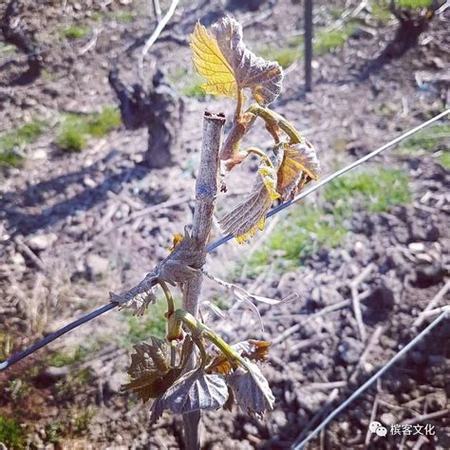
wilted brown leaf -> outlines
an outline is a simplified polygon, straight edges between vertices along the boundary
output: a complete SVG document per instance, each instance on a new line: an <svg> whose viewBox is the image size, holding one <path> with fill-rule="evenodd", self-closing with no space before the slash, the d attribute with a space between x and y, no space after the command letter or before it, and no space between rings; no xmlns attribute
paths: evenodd
<svg viewBox="0 0 450 450"><path fill-rule="evenodd" d="M145 403L151 398L155 398L163 394L175 381L181 373L181 369L176 368L171 368L168 361L167 346L165 342L155 337L151 337L151 343L141 343L134 346L136 353L131 355L131 364L127 372L133 380L129 383L124 385L122 389L134 391Z"/></svg>
<svg viewBox="0 0 450 450"><path fill-rule="evenodd" d="M131 377L135 378L143 374L143 372L156 369L160 371L168 370L169 366L168 361L168 350L166 342L156 337L152 336L150 338L150 343L140 343L133 346L136 352L130 356L132 361L128 373Z"/></svg>
<svg viewBox="0 0 450 450"><path fill-rule="evenodd" d="M238 205L229 213L222 218L219 222L224 232L234 235L239 243L245 242L255 234L259 228L261 230L264 228L266 215L272 204L273 200L280 197L276 190L277 180L276 170L277 164L269 165L266 161L262 161L256 181L250 194L242 203Z"/></svg>
<svg viewBox="0 0 450 450"><path fill-rule="evenodd" d="M255 340L246 340L233 345L232 348L241 356L253 361L265 361L268 357L269 348L271 344L267 341ZM233 367L230 361L221 352L212 361L208 369L211 372L226 375L230 373L232 369L237 367L236 365Z"/></svg>
<svg viewBox="0 0 450 450"><path fill-rule="evenodd" d="M147 371L140 376L129 383L123 385L123 390L130 390L134 392L145 402L152 398L156 398L160 396L169 389L181 374L181 369L173 368L165 372L153 371Z"/></svg>
<svg viewBox="0 0 450 450"><path fill-rule="evenodd" d="M266 379L258 367L254 364L247 360L246 362L247 370L240 368L227 377L227 382L233 392L236 402L244 411L261 417L265 411L273 409L275 399Z"/></svg>
<svg viewBox="0 0 450 450"><path fill-rule="evenodd" d="M309 140L303 139L302 143L294 144L285 144L282 146L283 154L283 159L277 174L277 191L281 196L283 201L290 199L298 192L307 181L317 179L320 171L320 167L316 152Z"/></svg>

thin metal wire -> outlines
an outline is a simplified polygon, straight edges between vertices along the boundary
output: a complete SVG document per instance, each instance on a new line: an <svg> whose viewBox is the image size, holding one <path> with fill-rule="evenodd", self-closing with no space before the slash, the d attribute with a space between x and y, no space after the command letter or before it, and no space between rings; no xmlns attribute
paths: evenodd
<svg viewBox="0 0 450 450"><path fill-rule="evenodd" d="M21 352L13 354L12 356L0 364L0 371L4 370L43 347L55 340L64 334L81 325L116 307L117 303L109 303L98 308L86 315L68 324L38 341L28 348Z"/></svg>
<svg viewBox="0 0 450 450"><path fill-rule="evenodd" d="M271 210L267 215L268 218L296 203L338 177L357 167L386 150L444 117L450 113L450 109L447 109L429 120L413 128L361 158L328 176L304 191L291 200L281 204ZM21 352L16 353L0 364L0 371L2 371L50 343L64 334L118 306L116 303L109 303L98 308L40 340L28 348ZM208 253L210 253L233 238L233 235L226 235L209 244L206 249Z"/></svg>
<svg viewBox="0 0 450 450"><path fill-rule="evenodd" d="M401 358L432 330L447 317L449 310L446 310L416 336L404 347L384 366L363 384L356 391L331 413L303 440L299 443L294 443L291 448L294 450L303 450L305 445L312 439L318 435L327 425L351 403L397 362Z"/></svg>
<svg viewBox="0 0 450 450"><path fill-rule="evenodd" d="M272 216L305 198L307 196L319 189L333 180L357 167L386 150L392 147L407 138L430 125L444 117L450 113L450 109L447 109L429 120L413 128L387 143L368 154L328 176L324 178L319 182L306 189L291 200L283 203L274 208L267 214L267 218ZM207 246L208 253L212 251L221 245L227 242L233 238L231 235L226 235Z"/></svg>

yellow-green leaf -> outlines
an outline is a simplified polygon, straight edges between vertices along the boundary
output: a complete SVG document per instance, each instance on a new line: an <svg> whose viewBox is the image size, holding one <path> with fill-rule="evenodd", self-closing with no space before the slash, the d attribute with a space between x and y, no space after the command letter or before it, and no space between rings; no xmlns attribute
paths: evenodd
<svg viewBox="0 0 450 450"><path fill-rule="evenodd" d="M237 96L237 88L235 76L232 68L226 59L219 47L216 38L201 24L197 23L191 38L190 44L193 54L193 60L195 67L199 74L208 81L202 86L206 93L231 97Z"/></svg>
<svg viewBox="0 0 450 450"><path fill-rule="evenodd" d="M257 56L246 47L242 38L242 27L237 21L230 17L226 16L213 25L209 31L198 22L191 37L191 46L194 64L198 72L207 82L203 86L205 91L212 94L234 97L240 89L250 89L255 100L262 105L266 105L274 101L280 93L283 76L282 67L276 62L269 61Z"/></svg>
<svg viewBox="0 0 450 450"><path fill-rule="evenodd" d="M270 199L273 200L279 199L280 195L277 191L277 174L276 170L273 166L265 165L259 169L258 172L261 176L263 182L268 192Z"/></svg>

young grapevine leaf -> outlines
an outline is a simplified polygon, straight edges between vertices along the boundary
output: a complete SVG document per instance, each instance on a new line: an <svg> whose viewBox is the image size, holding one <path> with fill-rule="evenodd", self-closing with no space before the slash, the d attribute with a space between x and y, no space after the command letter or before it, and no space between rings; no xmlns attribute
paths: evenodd
<svg viewBox="0 0 450 450"><path fill-rule="evenodd" d="M202 86L206 93L231 97L235 97L239 90L249 88L255 100L262 105L267 105L274 101L280 93L283 76L282 68L278 63L265 60L257 56L246 47L242 38L242 27L237 21L230 17L226 16L213 25L209 31L198 22L191 37L191 48L193 52L193 61L197 71L207 82Z"/></svg>
<svg viewBox="0 0 450 450"><path fill-rule="evenodd" d="M160 396L170 388L180 375L182 369L176 368L172 368L164 372L154 371L150 370L144 373L141 376L122 386L124 390L130 390L134 392L145 402L152 398L156 398Z"/></svg>
<svg viewBox="0 0 450 450"><path fill-rule="evenodd" d="M231 387L236 403L240 406L243 411L260 416L267 410L272 410L275 400L274 396L265 377L256 365L246 359L246 366L247 370L240 368L227 377L227 384Z"/></svg>
<svg viewBox="0 0 450 450"><path fill-rule="evenodd" d="M134 391L145 403L151 398L155 398L163 394L176 380L180 375L182 369L176 368L171 368L168 359L168 350L165 342L155 337L151 337L151 343L144 343L138 344L134 347L137 352L131 355L132 362L129 368L128 373L133 381L124 385L122 389Z"/></svg>
<svg viewBox="0 0 450 450"><path fill-rule="evenodd" d="M167 409L177 414L183 414L198 410L216 410L223 406L228 397L228 389L224 377L217 374L207 374L201 369L196 369L184 375L163 394L152 406L152 417L156 419L161 415L162 411Z"/></svg>
<svg viewBox="0 0 450 450"><path fill-rule="evenodd" d="M168 359L168 350L166 342L156 337L152 336L150 338L150 343L140 343L133 346L136 352L130 356L132 361L128 373L131 377L135 378L141 375L146 370L156 369L163 372L169 368Z"/></svg>

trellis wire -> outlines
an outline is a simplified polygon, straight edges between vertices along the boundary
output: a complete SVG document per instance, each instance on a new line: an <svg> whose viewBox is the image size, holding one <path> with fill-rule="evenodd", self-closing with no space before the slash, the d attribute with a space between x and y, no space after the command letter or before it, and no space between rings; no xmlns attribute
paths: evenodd
<svg viewBox="0 0 450 450"><path fill-rule="evenodd" d="M450 108L446 110L406 132L375 150L323 179L309 188L305 190L291 200L283 203L272 209L267 215L267 219L301 200L338 177L357 167L386 150L444 117L450 113ZM55 332L48 335L35 343L28 348L20 352L14 354L9 358L0 364L0 371L4 370L65 334L70 331L118 306L118 304L112 302L98 308L63 327ZM207 252L210 253L233 238L233 235L227 235L220 238L207 246Z"/></svg>
<svg viewBox="0 0 450 450"><path fill-rule="evenodd" d="M286 208L299 201L340 176L359 166L374 157L421 130L444 117L450 113L450 109L446 109L446 110L414 128L411 129L394 139L359 159L328 176L324 178L319 182L306 189L291 200L283 203L274 208L267 214L267 218L271 217ZM230 235L227 235L210 244L207 248L208 252L210 252L234 237Z"/></svg>
<svg viewBox="0 0 450 450"><path fill-rule="evenodd" d="M434 328L446 318L450 310L448 309L443 312L423 330L416 336L404 347L392 357L392 359L362 385L358 389L330 414L303 440L299 443L294 443L291 448L294 450L303 450L305 445L312 439L315 437L339 414L352 402L365 391L379 378L388 370Z"/></svg>

